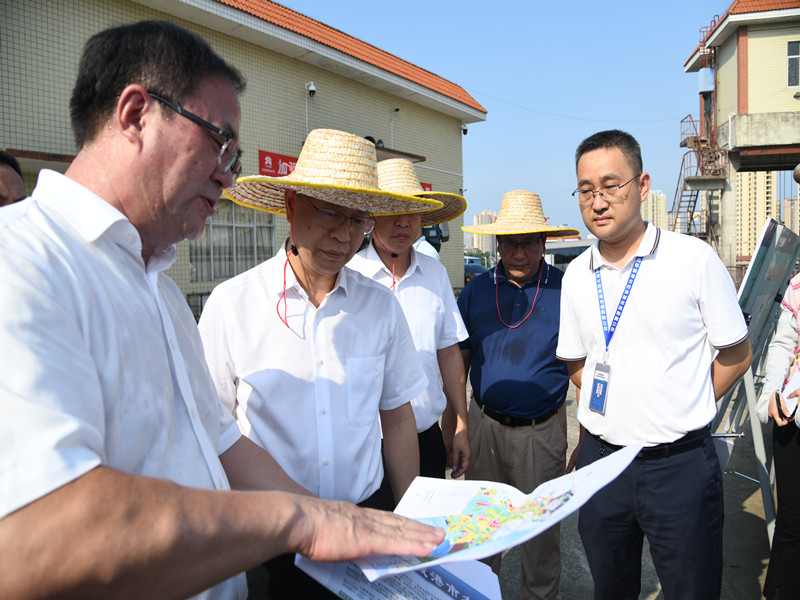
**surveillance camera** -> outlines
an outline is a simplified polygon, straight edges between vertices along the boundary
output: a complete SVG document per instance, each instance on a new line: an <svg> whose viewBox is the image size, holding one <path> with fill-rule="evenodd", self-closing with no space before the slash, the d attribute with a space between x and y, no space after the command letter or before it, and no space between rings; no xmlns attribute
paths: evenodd
<svg viewBox="0 0 800 600"><path fill-rule="evenodd" d="M309 82L305 84L305 86L309 95L309 97L314 97L316 93L316 88L313 82Z"/></svg>
<svg viewBox="0 0 800 600"><path fill-rule="evenodd" d="M462 133L463 135L467 135L468 131L467 125L463 124L461 126Z"/></svg>

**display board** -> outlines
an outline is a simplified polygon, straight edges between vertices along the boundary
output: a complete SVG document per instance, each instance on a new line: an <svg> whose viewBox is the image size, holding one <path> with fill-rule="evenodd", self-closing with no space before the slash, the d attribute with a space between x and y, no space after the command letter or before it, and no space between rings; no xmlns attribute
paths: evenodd
<svg viewBox="0 0 800 600"><path fill-rule="evenodd" d="M748 325L749 338L753 352L753 363L740 381L719 401L717 416L712 424L712 430L723 470L728 474L750 478L727 468L736 439L744 435L745 419L749 416L751 433L758 466L758 478L756 482L760 484L769 539L771 540L774 527L775 510L769 465L761 425L756 412L756 406L768 345L773 336L780 312L780 304L800 254L800 237L780 223L769 218L765 224L739 290L739 303Z"/></svg>

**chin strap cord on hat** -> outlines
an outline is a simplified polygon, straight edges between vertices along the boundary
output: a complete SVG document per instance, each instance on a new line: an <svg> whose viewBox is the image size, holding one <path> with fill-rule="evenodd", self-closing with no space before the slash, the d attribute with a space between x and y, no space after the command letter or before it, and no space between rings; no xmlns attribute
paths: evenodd
<svg viewBox="0 0 800 600"><path fill-rule="evenodd" d="M396 259L398 258L398 254L392 252L383 244L373 230L373 237L381 246L386 252L390 253L392 260L392 284L390 290L395 293L396 282L395 271Z"/></svg>
<svg viewBox="0 0 800 600"><path fill-rule="evenodd" d="M546 268L543 258L539 268L539 273L536 292L530 309L528 313L519 323L512 325L507 324L503 319L500 312L498 294L497 266L495 266L495 275L494 279L495 283L496 301L496 305L499 319L506 327L514 329L522 325L532 313L537 299L540 287L542 272Z"/></svg>
<svg viewBox="0 0 800 600"><path fill-rule="evenodd" d="M276 306L276 311L280 320L285 324L287 328L292 329L288 323L286 292L286 273L289 263L290 253L295 256L304 264L305 264L302 258L299 254L297 247L294 243L293 224L290 223L290 235L292 242L289 246L289 252L286 253L286 260L283 269L283 286L281 295ZM283 301L284 309L284 313L281 317L280 308L281 300Z"/></svg>

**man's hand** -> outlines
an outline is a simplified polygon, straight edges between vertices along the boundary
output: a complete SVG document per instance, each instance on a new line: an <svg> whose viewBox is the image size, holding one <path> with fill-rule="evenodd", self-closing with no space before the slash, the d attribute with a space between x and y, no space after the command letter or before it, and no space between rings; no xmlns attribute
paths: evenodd
<svg viewBox="0 0 800 600"><path fill-rule="evenodd" d="M294 517L289 525L289 549L311 559L322 561L345 561L373 554L390 554L426 556L444 540L444 531L388 512L361 508L347 502L326 501L306 496L295 496L296 508Z"/></svg>
<svg viewBox="0 0 800 600"><path fill-rule="evenodd" d="M469 465L471 457L471 449L469 441L467 419L455 417L452 410L448 406L442 414L441 426L443 439L446 450L447 462L447 466L452 469L451 478L455 479L462 475L466 470Z"/></svg>

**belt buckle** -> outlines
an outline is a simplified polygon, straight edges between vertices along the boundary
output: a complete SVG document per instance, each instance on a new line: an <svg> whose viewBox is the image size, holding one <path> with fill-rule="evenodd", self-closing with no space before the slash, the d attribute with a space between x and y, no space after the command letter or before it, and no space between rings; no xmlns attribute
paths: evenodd
<svg viewBox="0 0 800 600"><path fill-rule="evenodd" d="M507 415L503 415L502 417L503 421L502 422L506 425L511 425L512 419L511 417Z"/></svg>

